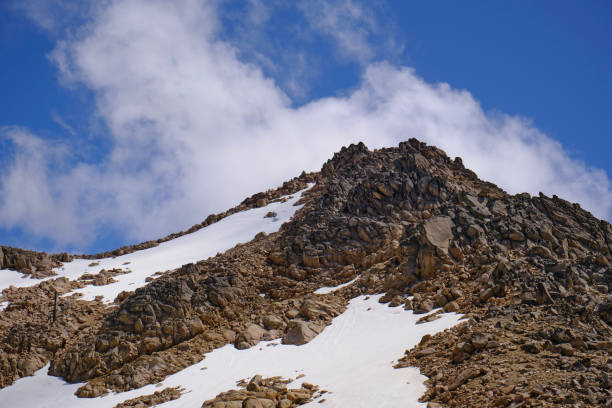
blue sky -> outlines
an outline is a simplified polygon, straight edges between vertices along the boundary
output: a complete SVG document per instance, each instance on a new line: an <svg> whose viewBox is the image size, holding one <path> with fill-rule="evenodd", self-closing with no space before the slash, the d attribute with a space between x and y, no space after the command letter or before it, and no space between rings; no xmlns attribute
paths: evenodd
<svg viewBox="0 0 612 408"><path fill-rule="evenodd" d="M399 141L414 136L445 149L450 156L461 155L468 166L510 192L553 193L578 202L602 218L612 219L612 160L611 70L612 66L612 7L608 1L418 2L388 1L306 1L288 4L280 1L103 1L27 0L0 4L0 184L0 243L49 251L65 250L95 252L164 235L187 227L257 191L273 187L303 170L315 170L342 145L362 140L372 147L396 145Z"/></svg>

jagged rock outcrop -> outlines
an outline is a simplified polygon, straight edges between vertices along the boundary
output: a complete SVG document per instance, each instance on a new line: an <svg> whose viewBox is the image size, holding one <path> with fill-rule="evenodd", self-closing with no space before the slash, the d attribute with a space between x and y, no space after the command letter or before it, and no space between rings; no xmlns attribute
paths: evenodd
<svg viewBox="0 0 612 408"><path fill-rule="evenodd" d="M26 274L30 274L34 277L39 278L56 275L51 269L61 266L63 262L69 262L74 258L66 253L56 254L50 255L46 253L26 250L5 246L0 246L0 269L9 269L18 271Z"/></svg>
<svg viewBox="0 0 612 408"><path fill-rule="evenodd" d="M213 399L204 402L201 408L294 408L312 401L312 399L325 394L325 391L317 393L320 387L304 382L300 388L290 389L286 385L293 380L285 380L280 377L262 378L262 375L255 375L248 383L243 380L238 384L243 388L239 390L232 390L219 394Z"/></svg>
<svg viewBox="0 0 612 408"><path fill-rule="evenodd" d="M157 391L152 394L142 396L127 400L114 406L113 408L145 408L159 405L160 404L180 398L181 394L181 389L178 387L168 387L161 391Z"/></svg>
<svg viewBox="0 0 612 408"><path fill-rule="evenodd" d="M99 301L88 302L79 300L77 296L61 297L61 295L83 285L77 281L71 281L64 277L47 280L33 287L4 289L1 297L9 304L0 313L0 387L5 387L21 377L31 375L50 361L58 351L69 345L80 336L91 336L101 324L105 314L111 310ZM59 295L55 304L55 294Z"/></svg>

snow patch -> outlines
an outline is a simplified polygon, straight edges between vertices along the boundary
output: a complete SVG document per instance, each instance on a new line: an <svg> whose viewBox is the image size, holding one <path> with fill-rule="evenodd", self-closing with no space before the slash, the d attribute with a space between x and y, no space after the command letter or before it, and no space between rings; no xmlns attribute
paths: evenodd
<svg viewBox="0 0 612 408"><path fill-rule="evenodd" d="M359 279L359 276L350 281L333 287L322 287L314 291L314 294L326 294L334 292L340 289L350 285L355 282Z"/></svg>
<svg viewBox="0 0 612 408"><path fill-rule="evenodd" d="M213 398L221 392L237 388L236 384L238 380L260 374L265 377L278 375L288 378L294 378L301 373L306 375L288 386L295 387L305 380L331 392L324 395L325 401L319 404L317 399L304 407L353 407L358 408L425 407L417 401L426 389L423 382L426 378L415 367L396 369L392 367L406 350L417 344L425 334L434 334L457 324L461 316L453 313L441 315L440 320L416 325L419 316L400 307L392 308L378 302L380 295L367 297L361 296L350 301L346 311L335 319L319 336L303 346L283 345L279 340L263 342L247 350L238 350L228 345L208 353L204 360L168 377L160 384L146 386L140 389L91 399L80 399L72 394L83 384L68 384L59 378L47 376L48 366L36 372L34 376L21 379L0 391L0 399L6 406L37 408L48 407L77 408L91 408L112 407L118 403L138 396L150 394L166 387L182 386L187 390L179 399L158 405L165 408L190 408L200 406L205 400Z"/></svg>
<svg viewBox="0 0 612 408"><path fill-rule="evenodd" d="M26 287L33 286L43 281L45 279L28 278L30 277L19 272L13 270L1 269L0 272L0 292L5 289L9 288L10 286L21 287Z"/></svg>

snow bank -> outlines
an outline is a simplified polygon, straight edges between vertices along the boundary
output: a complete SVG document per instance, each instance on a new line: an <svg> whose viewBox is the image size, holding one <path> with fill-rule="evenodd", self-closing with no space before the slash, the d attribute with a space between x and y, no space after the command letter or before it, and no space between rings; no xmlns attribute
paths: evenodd
<svg viewBox="0 0 612 408"><path fill-rule="evenodd" d="M84 300L92 300L97 296L101 295L107 303L112 302L121 291L132 291L146 284L145 279L157 272L163 272L177 268L185 264L199 261L225 251L240 243L249 242L258 232L272 233L278 231L283 223L287 222L301 206L294 206L306 189L295 194L285 202L275 202L266 206L236 213L197 231L160 244L158 246L117 257L94 260L76 259L71 262L65 263L63 267L54 269L58 275L50 278L65 276L72 280L78 279L83 273L97 274L101 269L111 270L115 268L132 271L130 273L113 277L117 282L102 286L90 285L66 294L81 293ZM23 279L20 273L13 271L0 271L0 291L11 286L34 286L43 280L37 279ZM270 211L277 212L276 217L270 218L263 217ZM99 263L90 267L91 263Z"/></svg>
<svg viewBox="0 0 612 408"><path fill-rule="evenodd" d="M50 407L75 408L79 407L88 408L111 407L124 400L151 393L169 386L183 386L187 391L178 399L158 406L166 408L188 408L199 407L205 401L228 389L234 389L238 380L251 377L256 374L294 378L300 374L306 375L289 386L297 386L304 380L329 391L323 403L314 400L308 407L352 407L359 408L424 407L417 399L425 391L424 380L416 368L393 369L392 365L403 355L405 350L416 345L425 334L434 334L458 323L460 316L456 314L443 314L439 320L416 325L419 316L400 307L392 308L378 303L379 296L361 297L352 300L344 313L333 320L332 324L308 344L302 346L282 345L279 340L263 342L247 350L238 350L228 345L207 354L205 359L171 376L158 385L149 385L137 390L90 399L79 399L73 394L81 384L68 384L57 378L46 375L47 368L40 369L33 377L20 379L14 384L0 391L0 399L6 406L35 408Z"/></svg>

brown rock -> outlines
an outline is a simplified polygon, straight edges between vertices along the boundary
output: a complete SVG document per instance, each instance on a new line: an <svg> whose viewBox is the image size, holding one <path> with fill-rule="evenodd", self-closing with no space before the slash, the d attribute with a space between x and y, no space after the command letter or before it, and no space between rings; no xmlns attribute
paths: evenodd
<svg viewBox="0 0 612 408"><path fill-rule="evenodd" d="M149 354L160 349L161 347L161 342L159 338L157 337L146 337L143 341L143 347L145 352Z"/></svg>
<svg viewBox="0 0 612 408"><path fill-rule="evenodd" d="M37 370L43 367L44 363L37 358L33 356L27 356L21 358L18 363L17 367L21 373L22 376L30 376L34 374Z"/></svg>
<svg viewBox="0 0 612 408"><path fill-rule="evenodd" d="M390 197L394 196L393 195L393 189L388 186L380 183L376 185L377 190L382 194L385 196Z"/></svg>
<svg viewBox="0 0 612 408"><path fill-rule="evenodd" d="M285 265L286 263L286 258L284 253L280 252L271 252L268 257L270 261L271 262L276 265Z"/></svg>
<svg viewBox="0 0 612 408"><path fill-rule="evenodd" d="M263 319L262 318L265 329L269 330L278 329L284 327L285 325L284 321L278 317L273 315L266 315Z"/></svg>
<svg viewBox="0 0 612 408"><path fill-rule="evenodd" d="M491 216L491 212L489 210L486 205L487 201L485 197L478 197L469 193L464 195L464 198L466 202L471 208L475 213L484 217L488 217Z"/></svg>
<svg viewBox="0 0 612 408"><path fill-rule="evenodd" d="M448 313L453 312L458 312L459 310L459 306L456 301L452 301L443 306L443 310Z"/></svg>
<svg viewBox="0 0 612 408"><path fill-rule="evenodd" d="M525 237L523 233L519 231L515 230L511 230L507 235L508 238L513 241L521 242L525 240Z"/></svg>
<svg viewBox="0 0 612 408"><path fill-rule="evenodd" d="M537 342L531 341L521 345L521 348L526 352L532 354L536 354L540 352L540 346Z"/></svg>
<svg viewBox="0 0 612 408"><path fill-rule="evenodd" d="M282 399L278 401L277 408L291 408L292 406L292 402L288 399Z"/></svg>
<svg viewBox="0 0 612 408"><path fill-rule="evenodd" d="M553 303L554 301L551 296L546 285L542 283L538 283L536 293L536 300L538 304L544 304Z"/></svg>
<svg viewBox="0 0 612 408"><path fill-rule="evenodd" d="M321 330L321 328L313 324L308 323L300 320L293 320L289 322L287 333L282 340L282 344L287 344L300 345L305 344L311 340L319 334Z"/></svg>
<svg viewBox="0 0 612 408"><path fill-rule="evenodd" d="M487 336L484 335L480 333L474 333L471 338L471 342L475 350L480 350L486 347L488 340Z"/></svg>
<svg viewBox="0 0 612 408"><path fill-rule="evenodd" d="M453 391L470 380L480 375L481 375L481 370L477 368L468 368L460 373L448 386L448 391Z"/></svg>
<svg viewBox="0 0 612 408"><path fill-rule="evenodd" d="M305 317L310 320L322 317L324 318L329 317L334 317L339 314L334 307L327 303L321 301L317 301L312 299L307 299L301 304L299 312Z"/></svg>
<svg viewBox="0 0 612 408"><path fill-rule="evenodd" d="M96 384L88 383L78 389L75 393L78 397L83 398L93 398L108 394L109 390L101 384Z"/></svg>
<svg viewBox="0 0 612 408"><path fill-rule="evenodd" d="M450 241L453 237L452 229L454 224L451 218L447 216L439 216L427 219L423 225L425 238L429 244L444 250L448 250Z"/></svg>
<svg viewBox="0 0 612 408"><path fill-rule="evenodd" d="M543 246L537 245L532 247L531 247L528 252L530 256L539 256L543 258L550 259L555 259L549 249Z"/></svg>
<svg viewBox="0 0 612 408"><path fill-rule="evenodd" d="M245 400L242 405L243 408L264 408L263 404L261 403L260 399L254 398L249 398Z"/></svg>
<svg viewBox="0 0 612 408"><path fill-rule="evenodd" d="M414 311L415 314L421 314L430 312L434 307L434 305L432 301L428 299L421 301L417 306Z"/></svg>
<svg viewBox="0 0 612 408"><path fill-rule="evenodd" d="M320 266L319 256L317 255L311 255L304 253L302 257L302 261L304 265L310 267L315 268L319 268Z"/></svg>
<svg viewBox="0 0 612 408"><path fill-rule="evenodd" d="M256 344L261 340L264 335L265 331L262 327L256 324L249 324L246 329L242 331L236 336L235 343L237 348L241 349L248 348L244 345L252 346Z"/></svg>

